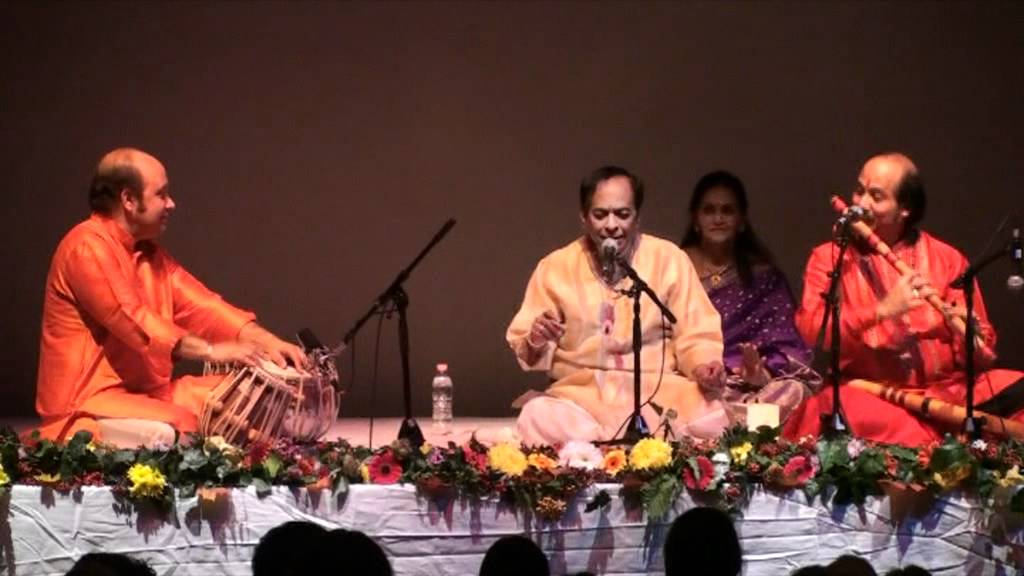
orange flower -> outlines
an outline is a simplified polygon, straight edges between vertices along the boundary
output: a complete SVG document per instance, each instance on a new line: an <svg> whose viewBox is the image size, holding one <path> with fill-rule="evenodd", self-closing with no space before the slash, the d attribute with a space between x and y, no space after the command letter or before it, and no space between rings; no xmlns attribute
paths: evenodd
<svg viewBox="0 0 1024 576"><path fill-rule="evenodd" d="M554 460L545 454L538 452L534 452L529 455L527 459L528 465L539 470L546 471L552 470L558 466L558 462Z"/></svg>
<svg viewBox="0 0 1024 576"><path fill-rule="evenodd" d="M605 472L612 476L616 476L626 465L627 459L625 451L621 449L610 450L604 457L603 468Z"/></svg>

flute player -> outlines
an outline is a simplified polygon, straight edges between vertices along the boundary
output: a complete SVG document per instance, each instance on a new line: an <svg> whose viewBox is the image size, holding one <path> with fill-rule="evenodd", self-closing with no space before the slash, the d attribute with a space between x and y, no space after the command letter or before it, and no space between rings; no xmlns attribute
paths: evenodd
<svg viewBox="0 0 1024 576"><path fill-rule="evenodd" d="M968 267L968 261L959 251L919 228L926 206L926 195L918 169L906 154L886 153L872 157L862 166L851 202L873 213L872 229L913 272L902 274L861 240L856 238L844 258L840 288L841 373L845 379L866 379L960 405L965 404L966 390L964 340L950 325L955 317L965 318L963 291L949 286ZM943 432L939 423L927 421L897 405L843 383L839 389L842 409L853 435L871 440L916 446L940 439ZM978 410L1017 420L1024 420L1024 381L1020 372L1007 370L986 370L995 360L994 353L976 355L978 374L975 395ZM827 307L822 295L826 291L839 249L832 241L814 248L805 269L802 301L796 315L796 325L804 340L813 344ZM792 438L820 432L820 416L832 411L832 389L826 387L795 410L784 429L785 436ZM988 319L980 291L975 285L974 308L982 348L994 351L996 334ZM946 303L942 310L924 304L933 293Z"/></svg>

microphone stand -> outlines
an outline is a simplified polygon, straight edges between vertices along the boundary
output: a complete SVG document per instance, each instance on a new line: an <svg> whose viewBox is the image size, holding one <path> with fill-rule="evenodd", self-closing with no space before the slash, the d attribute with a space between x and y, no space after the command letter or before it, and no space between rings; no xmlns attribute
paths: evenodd
<svg viewBox="0 0 1024 576"><path fill-rule="evenodd" d="M650 428L641 414L641 362L642 334L640 322L640 302L642 294L646 294L658 307L663 315L671 324L675 324L677 320L673 313L660 300L656 294L621 255L617 260L620 267L633 282L632 286L623 293L633 298L632 343L633 361L633 412L623 436L624 443L636 444L640 439L651 437Z"/></svg>
<svg viewBox="0 0 1024 576"><path fill-rule="evenodd" d="M849 247L851 219L844 214L837 222L836 226L838 230L836 241L841 248L834 268L830 274L830 282L827 292L821 294L826 305L814 352L816 358L827 357L828 363L827 371L832 392L832 412L821 416L823 435L830 438L848 432L849 428L843 413L840 396L840 340L841 336L840 323L840 309L841 305L839 289L845 255ZM824 337L831 321L831 339L827 356L824 352ZM815 369L820 372L826 372L825 360L815 362Z"/></svg>
<svg viewBox="0 0 1024 576"><path fill-rule="evenodd" d="M399 342L403 382L403 399L404 417L398 435L398 439L407 439L414 447L420 447L424 442L422 431L413 417L409 362L409 337L406 311L409 303L409 298L403 287L411 272L425 256L451 229L457 222L453 219L448 219L441 228L408 266L400 272L391 284L376 299L367 313L359 319L345 335L341 344L336 350L338 351L349 344L364 324L374 315L389 312L388 305L393 305L399 316Z"/></svg>
<svg viewBox="0 0 1024 576"><path fill-rule="evenodd" d="M975 280L978 274L991 263L1008 255L1014 250L1015 245L1011 243L987 256L975 263L969 265L965 271L950 284L951 288L964 290L966 314L965 325L965 340L966 412L963 425L963 433L972 440L980 439L982 428L985 424L985 418L974 416L974 410L975 404L974 395L976 384L976 370L975 365L977 324L974 319L974 304Z"/></svg>

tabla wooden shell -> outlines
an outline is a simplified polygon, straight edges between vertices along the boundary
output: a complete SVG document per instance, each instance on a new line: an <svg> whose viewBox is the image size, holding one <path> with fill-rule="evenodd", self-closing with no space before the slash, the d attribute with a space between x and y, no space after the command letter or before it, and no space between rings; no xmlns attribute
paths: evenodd
<svg viewBox="0 0 1024 576"><path fill-rule="evenodd" d="M208 375L224 374L224 378L214 388L205 401L200 422L200 431L207 436L219 435L232 444L242 445L255 441L269 441L281 438L288 438L299 441L313 441L323 436L334 422L337 414L337 394L327 379L315 372L304 372L290 368L281 368L269 361L256 366L241 366L229 364L205 364L204 373Z"/></svg>

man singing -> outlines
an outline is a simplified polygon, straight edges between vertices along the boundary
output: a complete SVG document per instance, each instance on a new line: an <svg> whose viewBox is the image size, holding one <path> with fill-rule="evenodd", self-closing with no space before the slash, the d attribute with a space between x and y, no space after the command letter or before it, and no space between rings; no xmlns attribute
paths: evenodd
<svg viewBox="0 0 1024 576"><path fill-rule="evenodd" d="M624 169L608 165L592 172L580 183L580 216L584 235L540 260L530 280L521 306L505 335L523 370L546 371L554 381L544 394L531 399L524 404L517 425L521 437L527 444L564 442L571 440L609 440L620 434L633 409L632 299L623 293L632 284L614 258L606 258L602 246L614 247L614 253L628 261L678 319L674 326L665 322L658 307L645 296L641 308L641 400L678 413L677 431L715 436L729 423L717 398L725 384L720 317L703 290L689 258L674 243L638 232L644 190L640 179ZM641 412L651 429L660 421L649 403Z"/></svg>

